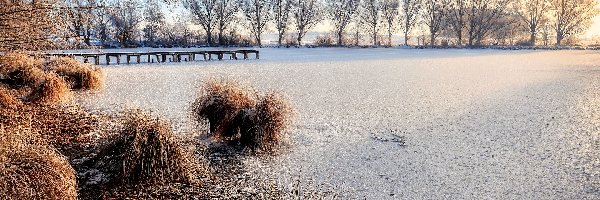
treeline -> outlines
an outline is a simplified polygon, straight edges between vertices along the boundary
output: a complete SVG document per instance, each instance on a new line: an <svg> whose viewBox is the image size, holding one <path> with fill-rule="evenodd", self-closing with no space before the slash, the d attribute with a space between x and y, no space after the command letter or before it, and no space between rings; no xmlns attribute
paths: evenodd
<svg viewBox="0 0 600 200"><path fill-rule="evenodd" d="M312 41L318 45L344 46L373 45L381 46L402 45L464 46L511 45L572 45L578 43L578 36L586 31L599 11L595 0L130 0L118 1L96 0L43 0L39 1L8 1L7 4L27 6L42 4L56 12L41 13L62 29L51 34L54 42L64 37L67 44L78 46L134 47L143 46L159 47L212 46L230 46L265 45L265 35L275 35L278 45L293 45L304 44L307 33L316 31L329 33L320 35ZM14 10L14 6L0 7L0 33L7 33L15 30L10 21L1 20ZM318 24L326 24L327 30L314 30ZM401 35L402 41L394 43L394 35ZM9 40L0 35L0 44ZM47 23L42 16L38 20Z"/></svg>

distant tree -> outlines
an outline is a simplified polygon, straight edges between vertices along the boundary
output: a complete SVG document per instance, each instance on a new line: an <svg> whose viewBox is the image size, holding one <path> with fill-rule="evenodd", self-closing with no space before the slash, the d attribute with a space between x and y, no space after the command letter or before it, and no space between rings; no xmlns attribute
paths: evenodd
<svg viewBox="0 0 600 200"><path fill-rule="evenodd" d="M144 10L144 16L145 26L143 30L146 41L149 45L156 45L156 44L160 38L160 35L165 26L165 17L163 12L162 12L160 3L156 0L146 0L146 6Z"/></svg>
<svg viewBox="0 0 600 200"><path fill-rule="evenodd" d="M356 17L353 21L352 32L353 32L352 37L353 35L352 41L353 39L354 46L359 46L361 41L363 37L362 32L363 27L363 23L361 19L357 18Z"/></svg>
<svg viewBox="0 0 600 200"><path fill-rule="evenodd" d="M388 46L392 46L392 36L396 28L396 20L398 19L399 7L399 1L397 0L383 0L382 5L382 16L387 26L388 40Z"/></svg>
<svg viewBox="0 0 600 200"><path fill-rule="evenodd" d="M246 27L250 29L250 32L253 36L257 44L262 47L262 35L267 29L267 24L271 17L269 10L270 10L270 5L268 0L241 0L240 7L246 20Z"/></svg>
<svg viewBox="0 0 600 200"><path fill-rule="evenodd" d="M34 1L18 0L2 1L0 8L0 52L16 50L38 50L51 48L55 46L56 37L64 26L64 24L61 24L64 20L53 14L57 11L55 6L57 2L53 0L38 0Z"/></svg>
<svg viewBox="0 0 600 200"><path fill-rule="evenodd" d="M272 5L272 14L274 23L277 30L278 36L278 45L282 46L283 40L288 29L289 17L291 6L293 0L273 0Z"/></svg>
<svg viewBox="0 0 600 200"><path fill-rule="evenodd" d="M352 19L356 12L360 1L358 0L326 0L326 4L328 16L332 23L337 39L337 45L343 45L343 35L346 28L351 23Z"/></svg>
<svg viewBox="0 0 600 200"><path fill-rule="evenodd" d="M593 0L552 0L551 5L552 11L554 18L554 23L556 35L556 45L560 46L562 41L566 38L575 34L580 33L589 28L592 22L592 18L598 15L597 1Z"/></svg>
<svg viewBox="0 0 600 200"><path fill-rule="evenodd" d="M550 7L550 0L519 0L514 2L515 6L515 10L524 25L529 31L530 36L529 43L532 45L536 45L537 41L536 42L539 27L541 23L545 20L547 13Z"/></svg>
<svg viewBox="0 0 600 200"><path fill-rule="evenodd" d="M225 35L226 31L231 25L236 14L238 10L238 5L236 1L237 0L217 0L215 9L216 9L217 22L218 36L218 41L221 46L225 45Z"/></svg>
<svg viewBox="0 0 600 200"><path fill-rule="evenodd" d="M361 16L362 22L370 33L373 45L379 45L377 38L378 38L379 31L381 27L382 9L382 0L363 0L361 6Z"/></svg>
<svg viewBox="0 0 600 200"><path fill-rule="evenodd" d="M112 23L110 17L110 13L112 9L108 3L104 0L98 0L97 4L98 8L94 11L94 20L96 21L95 26L96 37L101 41L102 45L105 45L107 41L108 42L110 38L111 26Z"/></svg>
<svg viewBox="0 0 600 200"><path fill-rule="evenodd" d="M302 44L302 40L308 31L311 29L323 19L322 8L319 0L295 0L293 4L292 11L294 16L296 28L296 38L298 42L298 46Z"/></svg>
<svg viewBox="0 0 600 200"><path fill-rule="evenodd" d="M548 46L550 42L550 33L552 30L552 25L547 21L545 21L545 22L541 24L542 38L543 44L544 46Z"/></svg>
<svg viewBox="0 0 600 200"><path fill-rule="evenodd" d="M182 0L184 8L190 11L198 23L206 33L207 39L207 45L214 45L213 38L213 33L216 26L217 20L217 13L216 9L217 5L217 0Z"/></svg>
<svg viewBox="0 0 600 200"><path fill-rule="evenodd" d="M410 38L410 34L412 30L415 26L417 22L419 14L420 9L421 11L422 5L422 0L401 0L401 4L402 8L401 12L402 22L401 28L402 28L404 35L404 45L408 45L408 41Z"/></svg>
<svg viewBox="0 0 600 200"><path fill-rule="evenodd" d="M494 31L494 28L498 28L498 22L503 20L503 19L507 13L507 7L509 4L510 0L473 0L468 2L468 8L466 14L467 18L467 22L466 26L468 34L468 45L471 46L478 45L482 45L483 39L487 37L490 33Z"/></svg>
<svg viewBox="0 0 600 200"><path fill-rule="evenodd" d="M91 46L91 39L94 35L94 31L96 21L95 18L95 10L98 9L97 0L67 0L65 3L65 8L60 10L66 15L65 18L67 22L67 27L71 34L67 35L67 37L81 39L85 45Z"/></svg>
<svg viewBox="0 0 600 200"><path fill-rule="evenodd" d="M467 0L449 0L447 9L446 20L449 25L449 27L454 34L457 39L457 45L461 46L463 41L463 31L466 27L467 4Z"/></svg>
<svg viewBox="0 0 600 200"><path fill-rule="evenodd" d="M142 21L142 17L140 13L140 8L136 0L124 0L116 3L111 10L109 17L110 17L115 33L115 37L118 41L122 47L128 47L135 46L135 40L139 33L138 29Z"/></svg>
<svg viewBox="0 0 600 200"><path fill-rule="evenodd" d="M448 12L448 8L449 0L424 0L423 19L429 30L430 36L430 44L432 47L435 46L435 42L436 38L440 33L443 24L445 24L446 14Z"/></svg>

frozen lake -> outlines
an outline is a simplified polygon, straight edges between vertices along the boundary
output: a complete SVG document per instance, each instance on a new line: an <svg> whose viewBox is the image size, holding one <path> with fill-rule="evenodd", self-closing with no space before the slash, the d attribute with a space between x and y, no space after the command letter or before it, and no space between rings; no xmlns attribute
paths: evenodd
<svg viewBox="0 0 600 200"><path fill-rule="evenodd" d="M304 187L333 188L341 197L370 199L600 199L600 52L588 51L510 51L488 50L334 49L261 49L261 60L217 61L107 66L107 88L100 93L78 95L78 101L91 108L110 111L136 106L165 115L184 131L188 128L188 110L200 81L213 77L235 78L263 90L278 90L286 92L299 113L292 131L290 152L269 160L250 158L245 161L249 170L259 168L284 186L299 179Z"/></svg>

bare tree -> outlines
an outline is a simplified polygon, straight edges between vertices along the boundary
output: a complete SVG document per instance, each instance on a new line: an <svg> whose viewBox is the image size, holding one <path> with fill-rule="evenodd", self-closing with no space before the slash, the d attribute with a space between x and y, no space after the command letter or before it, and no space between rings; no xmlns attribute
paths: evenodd
<svg viewBox="0 0 600 200"><path fill-rule="evenodd" d="M398 19L399 7L399 1L397 0L383 0L382 5L382 9L383 19L384 19L387 26L388 40L388 46L392 46L392 36L396 28L396 20Z"/></svg>
<svg viewBox="0 0 600 200"><path fill-rule="evenodd" d="M443 24L445 24L445 17L447 10L448 12L447 6L449 2L446 0L424 0L424 12L423 16L424 22L427 26L429 30L430 34L430 44L432 47L435 46L435 42L436 38L439 34Z"/></svg>
<svg viewBox="0 0 600 200"><path fill-rule="evenodd" d="M363 36L362 35L363 23L361 19L355 18L351 21L353 21L352 32L353 32L352 34L353 38L352 39L354 43L355 46L359 46Z"/></svg>
<svg viewBox="0 0 600 200"><path fill-rule="evenodd" d="M112 21L111 23L110 15L111 9L109 4L104 0L98 0L97 4L98 6L94 13L94 20L96 21L95 26L95 33L97 38L101 41L102 45L105 45L106 43L110 38L110 28Z"/></svg>
<svg viewBox="0 0 600 200"><path fill-rule="evenodd" d="M410 38L410 34L415 25L416 25L420 9L421 9L422 5L422 0L401 0L402 10L401 15L402 19L402 23L401 27L403 31L404 35L404 45L408 45L408 41Z"/></svg>
<svg viewBox="0 0 600 200"><path fill-rule="evenodd" d="M507 14L506 9L509 3L509 0L473 0L468 2L469 4L469 8L466 13L467 19L467 24L466 26L468 34L468 46L478 45L482 45L483 39L487 37L495 28L499 27L498 22Z"/></svg>
<svg viewBox="0 0 600 200"><path fill-rule="evenodd" d="M291 7L292 0L273 0L272 5L273 18L278 34L278 45L280 45L281 46L285 35L288 28L289 19L289 15Z"/></svg>
<svg viewBox="0 0 600 200"><path fill-rule="evenodd" d="M551 4L553 13L555 19L556 43L557 46L560 46L562 41L566 38L575 34L580 33L588 28L591 24L591 19L597 15L598 15L597 2L593 0L552 0Z"/></svg>
<svg viewBox="0 0 600 200"><path fill-rule="evenodd" d="M54 46L55 37L63 26L59 23L64 20L59 20L58 16L52 14L55 10L56 1L52 0L39 0L35 1L17 0L11 1L2 1L0 8L0 52L4 52L14 50L37 50L51 48Z"/></svg>
<svg viewBox="0 0 600 200"><path fill-rule="evenodd" d="M225 41L224 36L226 29L230 26L233 21L238 10L238 5L236 1L234 0L217 0L216 11L218 26L217 25L218 33L218 41L220 46L225 45Z"/></svg>
<svg viewBox="0 0 600 200"><path fill-rule="evenodd" d="M270 5L268 0L241 0L241 9L247 22L246 25L249 29L255 40L258 45L262 47L262 34L266 31L267 27L267 23L269 22L271 16L269 11Z"/></svg>
<svg viewBox="0 0 600 200"><path fill-rule="evenodd" d="M541 25L541 29L543 45L546 46L548 46L550 42L550 33L552 29L552 27L548 21L544 21Z"/></svg>
<svg viewBox="0 0 600 200"><path fill-rule="evenodd" d="M216 8L218 4L217 5L217 0L183 0L183 4L184 8L188 9L194 17L198 23L206 33L207 37L207 45L214 45L213 38L213 32L215 28L217 20L218 20Z"/></svg>
<svg viewBox="0 0 600 200"><path fill-rule="evenodd" d="M541 22L546 18L546 14L550 7L550 0L521 0L515 2L515 10L518 15L523 23L529 31L530 35L529 43L532 45L536 45L536 41L539 27Z"/></svg>
<svg viewBox="0 0 600 200"><path fill-rule="evenodd" d="M302 45L302 40L308 31L311 29L323 19L322 8L319 0L295 0L293 4L292 10L294 17L295 21L298 45Z"/></svg>
<svg viewBox="0 0 600 200"><path fill-rule="evenodd" d="M95 26L95 14L94 12L98 7L96 0L67 0L65 3L65 8L60 10L66 15L65 18L68 24L67 27L71 34L66 37L73 38L82 39L85 45L91 45L91 40Z"/></svg>
<svg viewBox="0 0 600 200"><path fill-rule="evenodd" d="M447 17L447 22L449 23L449 27L457 38L457 45L461 46L463 39L463 30L465 29L466 25L467 0L449 0L448 6Z"/></svg>
<svg viewBox="0 0 600 200"><path fill-rule="evenodd" d="M139 6L137 0L123 0L125 1L120 1L115 4L109 16L111 20L115 33L116 38L122 47L129 47L134 46L135 40L139 33L138 28L142 21L142 19Z"/></svg>
<svg viewBox="0 0 600 200"><path fill-rule="evenodd" d="M381 27L382 9L382 4L381 0L363 0L361 6L361 16L362 24L364 24L369 32L370 32L373 45L379 45L377 38Z"/></svg>
<svg viewBox="0 0 600 200"><path fill-rule="evenodd" d="M343 45L343 35L345 30L352 20L352 18L355 14L357 10L358 6L360 2L359 0L327 0L326 3L328 16L332 23L337 39L337 45Z"/></svg>
<svg viewBox="0 0 600 200"><path fill-rule="evenodd" d="M144 12L144 20L146 23L143 29L144 35L146 42L150 45L155 45L159 38L161 33L165 26L165 17L163 12L161 11L160 2L153 0L147 0L146 5Z"/></svg>

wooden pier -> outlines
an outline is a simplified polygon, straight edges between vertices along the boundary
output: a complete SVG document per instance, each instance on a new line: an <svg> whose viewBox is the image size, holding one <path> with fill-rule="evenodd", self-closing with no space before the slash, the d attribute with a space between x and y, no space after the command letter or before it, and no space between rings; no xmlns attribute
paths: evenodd
<svg viewBox="0 0 600 200"><path fill-rule="evenodd" d="M230 60L238 60L240 54L244 60L250 59L250 54L254 54L256 59L259 59L259 50L233 50L229 51L215 50L213 51L175 51L153 52L118 52L96 53L49 53L43 54L47 57L62 57L81 58L85 63L89 63L91 58L93 60L94 64L99 65L101 64L100 58L105 58L105 64L110 65L112 61L116 61L116 64L122 64L122 58L126 58L126 63L129 64L133 61L137 63L142 63L142 58L146 58L146 63L160 63L171 62L194 61L199 57L203 58L204 61L212 60L214 55L219 60L223 60L227 55Z"/></svg>

